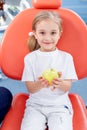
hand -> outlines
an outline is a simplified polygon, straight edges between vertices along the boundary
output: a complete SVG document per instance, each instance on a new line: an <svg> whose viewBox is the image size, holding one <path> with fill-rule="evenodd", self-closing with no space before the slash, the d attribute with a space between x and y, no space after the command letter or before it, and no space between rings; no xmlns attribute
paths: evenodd
<svg viewBox="0 0 87 130"><path fill-rule="evenodd" d="M52 82L52 86L53 86L52 90L54 90L61 87L61 85L63 80L61 79L62 73L60 72L58 72L59 78L55 78Z"/></svg>
<svg viewBox="0 0 87 130"><path fill-rule="evenodd" d="M62 88L61 87L63 80L60 78L55 78L52 82L52 86L53 86L52 90L54 90L58 88Z"/></svg>
<svg viewBox="0 0 87 130"><path fill-rule="evenodd" d="M41 77L39 77L38 80L38 82L42 88L44 87L48 87L49 86L49 82L45 79L44 79Z"/></svg>

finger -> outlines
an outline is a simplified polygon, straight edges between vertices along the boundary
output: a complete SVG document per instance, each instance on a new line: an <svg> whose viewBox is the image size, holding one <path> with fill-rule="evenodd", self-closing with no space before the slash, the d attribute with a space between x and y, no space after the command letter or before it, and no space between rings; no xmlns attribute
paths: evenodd
<svg viewBox="0 0 87 130"><path fill-rule="evenodd" d="M61 78L62 74L62 72L58 72L59 77Z"/></svg>
<svg viewBox="0 0 87 130"><path fill-rule="evenodd" d="M41 75L39 78L38 76L38 80L42 79Z"/></svg>

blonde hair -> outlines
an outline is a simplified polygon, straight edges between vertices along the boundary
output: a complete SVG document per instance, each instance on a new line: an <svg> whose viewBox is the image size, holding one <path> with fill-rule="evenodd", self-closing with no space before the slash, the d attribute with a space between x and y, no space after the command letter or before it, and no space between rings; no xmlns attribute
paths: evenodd
<svg viewBox="0 0 87 130"><path fill-rule="evenodd" d="M60 17L57 12L51 11L40 11L36 16L33 21L32 26L32 30L35 31L36 29L36 27L37 23L38 23L44 20L49 19L50 19L57 23L59 27L60 35L62 31L62 21ZM37 41L38 40L36 40L34 35L30 35L32 36L29 36L28 43L29 50L32 51L39 49L40 47Z"/></svg>

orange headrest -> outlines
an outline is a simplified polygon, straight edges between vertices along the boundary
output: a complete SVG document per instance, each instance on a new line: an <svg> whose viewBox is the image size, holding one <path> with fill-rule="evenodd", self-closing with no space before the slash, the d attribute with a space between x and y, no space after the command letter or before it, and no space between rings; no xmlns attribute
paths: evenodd
<svg viewBox="0 0 87 130"><path fill-rule="evenodd" d="M34 8L39 9L57 9L61 6L62 0L49 0L45 1L43 0L32 0L33 6Z"/></svg>

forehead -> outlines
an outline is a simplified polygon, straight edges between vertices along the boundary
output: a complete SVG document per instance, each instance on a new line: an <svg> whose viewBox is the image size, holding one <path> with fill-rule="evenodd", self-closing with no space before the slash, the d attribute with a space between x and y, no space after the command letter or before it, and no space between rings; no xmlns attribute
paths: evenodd
<svg viewBox="0 0 87 130"><path fill-rule="evenodd" d="M57 24L54 20L50 19L45 19L47 20L42 20L37 23L36 26L37 31L38 30L43 29L43 30L47 29L51 29L55 30L53 29L57 30L59 28L58 23Z"/></svg>

